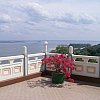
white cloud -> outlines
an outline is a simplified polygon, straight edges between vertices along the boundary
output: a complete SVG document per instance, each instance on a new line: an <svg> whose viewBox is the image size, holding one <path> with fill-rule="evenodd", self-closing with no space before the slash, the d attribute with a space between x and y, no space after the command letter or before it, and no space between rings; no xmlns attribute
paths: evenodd
<svg viewBox="0 0 100 100"><path fill-rule="evenodd" d="M65 12L61 12L57 11L55 14L51 13L50 14L48 10L47 12L47 10L43 8L44 7L36 3L32 3L30 4L29 4L25 7L28 7L25 9L29 9L29 13L28 13L33 19L33 21L39 20L37 21L42 20L46 20L47 19L53 21L55 20L64 22L68 23L72 23L73 25L73 23L78 24L90 24L96 22L96 19L91 16L87 15L89 14L83 13L79 13L77 16L76 14L71 12L70 13L66 13L69 11Z"/></svg>
<svg viewBox="0 0 100 100"><path fill-rule="evenodd" d="M1 15L0 20L2 22L10 21L12 20L14 22L21 22L19 21L24 22L30 23L33 22L31 23L35 22L39 22L43 20L56 21L57 21L75 24L90 24L95 22L96 21L94 17L93 19L93 17L88 15L89 14L81 13L76 15L75 13L70 12L66 11L68 12L61 12L57 11L55 14L48 11L42 6L40 4L32 2L24 3L17 3L13 2L15 3L7 4L11 6L11 8L9 8L8 13L8 15L6 14ZM11 13L12 11L12 15ZM7 11L7 8L6 9Z"/></svg>
<svg viewBox="0 0 100 100"><path fill-rule="evenodd" d="M47 11L47 10L43 8L44 7L36 3L30 3L32 4L28 4L26 7L26 9L30 12L28 14L31 18L32 20L30 21L40 21L44 20L55 21L60 21L68 23L77 24L91 24L96 22L96 19L89 15L85 13L81 13L77 14L70 12L70 14L67 10L67 12L61 12L57 11L54 15L54 13L49 13L49 11Z"/></svg>
<svg viewBox="0 0 100 100"><path fill-rule="evenodd" d="M66 23L75 24L89 24L96 23L96 19L91 16L88 15L84 13L81 13L77 15L72 13L66 13L63 15L59 14L61 15L56 14L58 15L56 16L51 20L60 21L61 23L61 21Z"/></svg>
<svg viewBox="0 0 100 100"><path fill-rule="evenodd" d="M7 23L11 21L11 19L10 15L4 13L0 13L0 23Z"/></svg>
<svg viewBox="0 0 100 100"><path fill-rule="evenodd" d="M83 33L85 29L86 29L91 32L91 28L90 26L95 24L96 22L97 24L97 19L91 15L83 11L82 12L84 13L78 12L76 14L75 10L74 12L72 11L66 10L59 8L60 10L53 8L52 7L52 11L46 9L45 5L42 5L42 3L36 3L32 1L34 0L26 0L26 2L23 0L16 0L18 1L11 0L11 1L9 0L9 2L5 3L4 2L2 6L0 6L0 31L5 32L5 34L10 34L12 33L14 37L19 36L21 36L27 38L33 38L37 37L37 38L42 34L43 36L46 35L45 38L51 36L51 38L53 37L52 34L54 34L54 36L58 36L60 39L60 37L65 38L62 36L66 36L64 34L72 33L76 32ZM53 4L56 6L56 3ZM51 7L53 6L48 6ZM42 38L41 36L40 38Z"/></svg>

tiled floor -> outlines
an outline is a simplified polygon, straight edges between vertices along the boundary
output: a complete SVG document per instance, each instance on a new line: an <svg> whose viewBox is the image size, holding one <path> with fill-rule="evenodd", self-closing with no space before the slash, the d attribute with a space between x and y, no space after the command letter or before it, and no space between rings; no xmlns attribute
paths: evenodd
<svg viewBox="0 0 100 100"><path fill-rule="evenodd" d="M62 85L56 85L52 84L50 79L49 78L39 77L37 78L36 78L22 82L7 86L0 88L0 100L100 100L100 88L98 84L98 86L94 86L87 83L80 82L76 83L64 82L64 84Z"/></svg>

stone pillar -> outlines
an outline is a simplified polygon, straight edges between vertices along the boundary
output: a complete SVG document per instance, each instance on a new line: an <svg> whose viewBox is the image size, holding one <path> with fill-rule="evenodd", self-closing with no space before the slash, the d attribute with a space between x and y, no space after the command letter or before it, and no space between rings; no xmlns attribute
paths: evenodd
<svg viewBox="0 0 100 100"><path fill-rule="evenodd" d="M24 46L24 66L23 70L24 74L23 72L24 76L26 76L28 75L28 55L27 48L28 47Z"/></svg>
<svg viewBox="0 0 100 100"><path fill-rule="evenodd" d="M99 79L100 77L100 55L99 57Z"/></svg>
<svg viewBox="0 0 100 100"><path fill-rule="evenodd" d="M45 50L45 58L47 58L48 46L48 42L46 40L44 44ZM43 75L47 75L46 67L46 63L45 62L44 68Z"/></svg>
<svg viewBox="0 0 100 100"><path fill-rule="evenodd" d="M72 60L73 48L73 46L69 46L69 48L68 59ZM72 71L69 67L68 69L70 72L71 74L72 72Z"/></svg>
<svg viewBox="0 0 100 100"><path fill-rule="evenodd" d="M71 54L72 56L73 52L73 46L70 46L69 49L69 54Z"/></svg>
<svg viewBox="0 0 100 100"><path fill-rule="evenodd" d="M48 42L46 40L44 44L45 46L45 53L49 52L48 51Z"/></svg>

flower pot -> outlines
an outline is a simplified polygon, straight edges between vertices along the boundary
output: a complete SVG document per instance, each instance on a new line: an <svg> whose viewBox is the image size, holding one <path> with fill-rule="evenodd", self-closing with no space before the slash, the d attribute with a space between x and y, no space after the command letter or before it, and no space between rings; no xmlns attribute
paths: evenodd
<svg viewBox="0 0 100 100"><path fill-rule="evenodd" d="M64 81L64 73L57 73L53 72L52 75L52 83L57 84L62 84Z"/></svg>

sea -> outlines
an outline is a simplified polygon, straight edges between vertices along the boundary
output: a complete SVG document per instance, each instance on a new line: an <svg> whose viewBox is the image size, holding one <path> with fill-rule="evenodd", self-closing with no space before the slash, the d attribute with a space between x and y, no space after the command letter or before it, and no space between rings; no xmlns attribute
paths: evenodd
<svg viewBox="0 0 100 100"><path fill-rule="evenodd" d="M9 41L0 41L0 57L13 56L20 55L24 53L24 46L26 46L28 50L28 54L40 53L44 52L44 45L45 41L49 42L48 43L48 52L56 48L58 44L59 45L63 45L76 44L88 44L86 43L93 45L99 44L100 42L100 41L87 41L83 40L85 41L76 40L34 40L20 41L13 40Z"/></svg>

